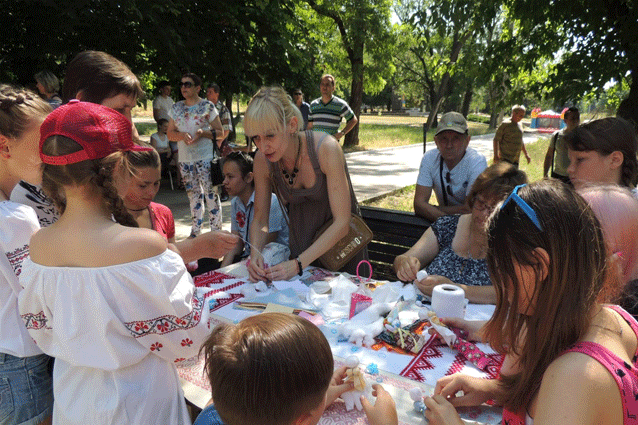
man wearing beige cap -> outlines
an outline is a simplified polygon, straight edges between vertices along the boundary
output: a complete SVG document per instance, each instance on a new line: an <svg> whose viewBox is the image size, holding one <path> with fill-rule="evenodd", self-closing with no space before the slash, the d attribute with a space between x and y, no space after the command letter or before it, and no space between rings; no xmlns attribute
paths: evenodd
<svg viewBox="0 0 638 425"><path fill-rule="evenodd" d="M437 149L432 150L425 153L422 160L417 181L414 202L415 213L431 221L445 215L469 213L469 209L465 203L465 197L469 193L474 180L487 166L486 158L468 146L470 140L467 123L463 115L457 112L446 112L440 119L434 139ZM434 205L429 202L433 188L439 205Z"/></svg>

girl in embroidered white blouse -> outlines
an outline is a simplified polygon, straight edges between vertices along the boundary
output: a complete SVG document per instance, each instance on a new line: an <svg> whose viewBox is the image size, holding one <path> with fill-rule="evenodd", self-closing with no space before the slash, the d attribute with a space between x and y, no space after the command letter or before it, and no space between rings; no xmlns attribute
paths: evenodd
<svg viewBox="0 0 638 425"><path fill-rule="evenodd" d="M209 332L207 303L197 292L180 256L167 248L168 242L155 230L140 228L120 199L131 183L132 176L128 157L131 153L151 149L132 143L130 122L118 112L105 106L84 102L72 101L50 114L41 126L40 153L43 164L42 187L62 214L56 223L38 232L31 240L31 259L25 262L19 282L25 287L19 300L19 308L31 336L42 350L55 358L53 420L58 423L73 424L150 423L191 424L174 364L197 354L198 348Z"/></svg>
<svg viewBox="0 0 638 425"><path fill-rule="evenodd" d="M38 149L39 126L52 108L34 93L25 90L2 84L0 88L0 246L2 259L0 268L0 424L6 425L23 423L36 424L50 424L53 399L51 368L51 358L43 353L31 340L19 316L17 300L21 289L18 280L24 259L28 256L30 238L39 228L37 216L30 207L9 201L11 192L21 179L31 184L40 184Z"/></svg>

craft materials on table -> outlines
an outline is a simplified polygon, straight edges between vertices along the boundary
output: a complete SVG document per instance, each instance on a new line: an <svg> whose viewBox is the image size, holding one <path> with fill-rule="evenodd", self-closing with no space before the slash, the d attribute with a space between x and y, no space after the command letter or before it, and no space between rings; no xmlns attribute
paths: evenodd
<svg viewBox="0 0 638 425"><path fill-rule="evenodd" d="M503 358L484 344L472 344L457 336L450 347L426 331L431 324L422 311L429 311L428 304L416 303L418 294L412 285L404 285L399 282L362 282L362 279L344 274L337 275L315 268L307 268L299 281L273 282L272 287L259 286L223 273L212 272L196 277L195 283L199 290L212 297L210 305L216 320L236 323L244 318L265 311L290 311L305 317L320 327L330 344L337 363L353 355L358 356L359 366L355 370L365 369L366 374L377 373L368 378L369 385L376 382L395 385L400 381L407 380L398 387L385 388L391 392L399 408L400 424L425 422L422 414L414 411L409 391L417 383L425 394L430 394L438 378L460 371L478 377L495 377ZM178 365L178 372L183 381L185 394L193 403L204 406L211 394L204 377L194 376L201 372L201 361L190 359ZM334 418L348 418L348 423L366 423L364 415L356 409L348 411L344 402L338 402L326 410L326 419L319 423L344 423ZM474 409L469 409L462 415L465 420L476 420L480 423L499 423L500 416L499 410L481 406ZM466 309L463 301L466 319L488 320L495 306L469 304ZM243 266L233 265L233 275ZM383 342L383 335L393 343Z"/></svg>

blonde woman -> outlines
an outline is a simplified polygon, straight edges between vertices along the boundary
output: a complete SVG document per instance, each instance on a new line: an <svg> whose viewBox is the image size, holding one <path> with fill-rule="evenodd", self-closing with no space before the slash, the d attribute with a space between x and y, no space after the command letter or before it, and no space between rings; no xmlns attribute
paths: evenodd
<svg viewBox="0 0 638 425"><path fill-rule="evenodd" d="M300 131L303 125L302 115L282 87L263 87L251 100L245 114L245 131L258 148L254 163L255 196L254 207L254 217L250 229L250 239L252 244L251 261L248 268L252 280L287 280L298 274L322 255L347 234L351 215L358 212L358 205L350 182L343 152L337 140L326 133L310 131ZM290 224L290 237L291 259L266 270L260 251L266 243L272 188L281 198L282 203L287 204ZM363 250L342 269L354 273L358 262L367 256L367 251ZM317 231L331 219L333 223L315 240Z"/></svg>

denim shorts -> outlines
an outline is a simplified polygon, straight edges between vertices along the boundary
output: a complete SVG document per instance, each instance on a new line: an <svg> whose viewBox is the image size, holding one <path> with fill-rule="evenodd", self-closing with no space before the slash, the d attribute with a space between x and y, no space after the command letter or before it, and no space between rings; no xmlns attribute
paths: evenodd
<svg viewBox="0 0 638 425"><path fill-rule="evenodd" d="M0 425L36 425L52 414L53 404L53 394L52 373L53 359L45 354L22 358L12 356L4 353L0 353Z"/></svg>

